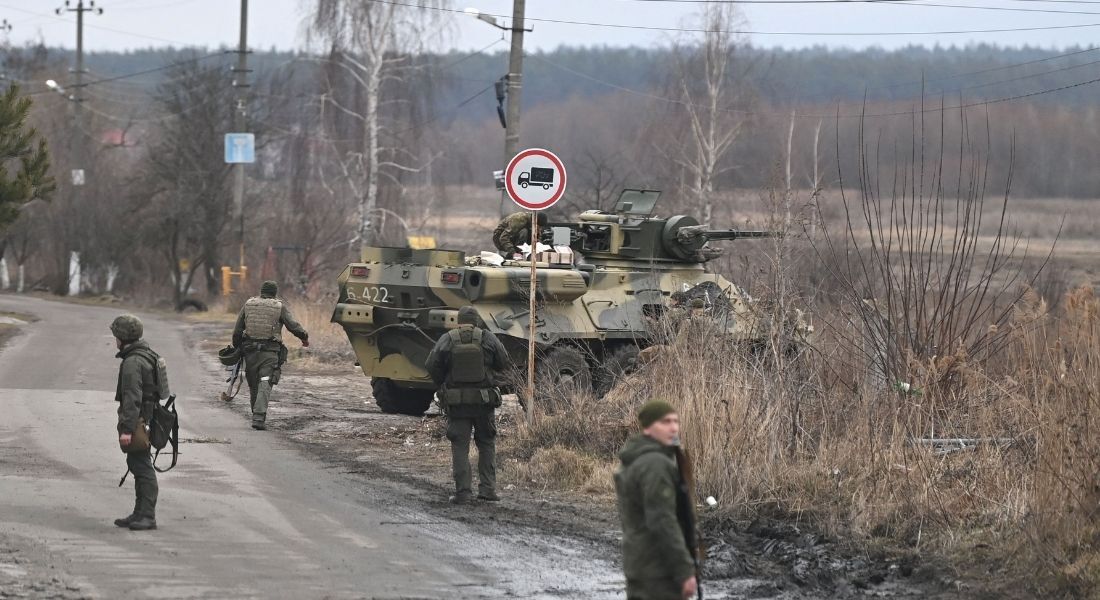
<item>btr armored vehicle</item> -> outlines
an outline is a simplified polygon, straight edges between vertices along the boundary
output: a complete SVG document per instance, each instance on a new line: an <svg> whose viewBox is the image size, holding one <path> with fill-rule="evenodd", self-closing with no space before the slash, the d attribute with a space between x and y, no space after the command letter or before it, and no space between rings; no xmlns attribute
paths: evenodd
<svg viewBox="0 0 1100 600"><path fill-rule="evenodd" d="M604 393L619 375L630 370L640 349L662 341L657 326L675 294L680 301L703 298L708 311L733 341L751 342L767 339L771 321L742 289L721 276L705 270L704 263L722 253L708 242L773 236L770 231L706 230L692 216L653 217L660 191L625 190L613 212L586 211L571 223L551 223L543 239L556 243L555 250L538 255L536 331L538 387L562 381ZM415 250L407 248L365 247L360 262L348 265L339 278L339 297L332 320L344 327L364 373L371 377L375 399L384 412L421 415L430 405L436 388L422 365L437 339L455 325L458 308L469 305L476 307L487 328L499 336L517 367L526 364L529 326L530 262L487 260L451 250Z"/></svg>

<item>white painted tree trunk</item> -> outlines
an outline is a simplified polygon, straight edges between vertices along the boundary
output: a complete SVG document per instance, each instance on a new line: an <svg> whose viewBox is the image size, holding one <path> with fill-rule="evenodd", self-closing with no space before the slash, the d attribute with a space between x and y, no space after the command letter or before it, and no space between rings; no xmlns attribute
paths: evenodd
<svg viewBox="0 0 1100 600"><path fill-rule="evenodd" d="M79 252L73 251L70 256L70 261L68 279L68 295L73 296L79 295L81 288L81 269L80 256Z"/></svg>
<svg viewBox="0 0 1100 600"><path fill-rule="evenodd" d="M119 269L118 264L108 264L106 276L106 293L111 294L113 293L113 288L119 273Z"/></svg>
<svg viewBox="0 0 1100 600"><path fill-rule="evenodd" d="M17 270L17 293L23 293L25 289L25 264L19 264Z"/></svg>
<svg viewBox="0 0 1100 600"><path fill-rule="evenodd" d="M11 285L8 264L5 258L0 258L0 289L7 290L9 289Z"/></svg>

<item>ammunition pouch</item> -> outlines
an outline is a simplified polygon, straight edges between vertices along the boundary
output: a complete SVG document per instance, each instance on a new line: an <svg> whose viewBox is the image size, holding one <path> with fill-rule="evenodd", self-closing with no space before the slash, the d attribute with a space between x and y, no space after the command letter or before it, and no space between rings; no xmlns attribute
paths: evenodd
<svg viewBox="0 0 1100 600"><path fill-rule="evenodd" d="M146 426L146 419L140 418L136 428L131 435L131 442L127 445L123 445L120 440L120 450L125 453L145 453L150 451L151 444L149 435Z"/></svg>
<svg viewBox="0 0 1100 600"><path fill-rule="evenodd" d="M496 408L502 405L502 397L498 389L494 387L487 388L469 387L446 387L441 391L440 396L444 406L489 406Z"/></svg>

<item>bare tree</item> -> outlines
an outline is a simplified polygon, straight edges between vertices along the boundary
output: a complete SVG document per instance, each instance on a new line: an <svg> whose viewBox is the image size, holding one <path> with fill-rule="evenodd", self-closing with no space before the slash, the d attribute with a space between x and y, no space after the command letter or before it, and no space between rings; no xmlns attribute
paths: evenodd
<svg viewBox="0 0 1100 600"><path fill-rule="evenodd" d="M445 0L420 0L418 7L367 0L316 0L310 20L310 30L328 49L328 68L329 84L321 96L322 110L335 112L333 124L346 123L351 127L333 127L333 131L358 131L361 135L333 141L339 173L358 200L356 240L365 246L372 243L378 231L375 221L379 206L380 190L384 179L397 183L397 172L417 172L416 154L400 144L387 144L386 140L399 133L393 129L393 112L411 100L393 92L415 67L412 54L425 40L439 30L438 16L441 12L421 9L447 4Z"/></svg>
<svg viewBox="0 0 1100 600"><path fill-rule="evenodd" d="M713 196L716 180L733 168L728 159L729 151L742 133L746 123L745 113L740 111L748 95L737 85L747 72L747 65L742 63L740 52L745 43L735 32L744 21L739 9L734 4L708 4L699 15L700 27L705 32L700 43L679 44L675 52L675 89L687 121L686 133L679 141L678 152L668 157L685 171L687 192L703 223L710 226L713 216Z"/></svg>

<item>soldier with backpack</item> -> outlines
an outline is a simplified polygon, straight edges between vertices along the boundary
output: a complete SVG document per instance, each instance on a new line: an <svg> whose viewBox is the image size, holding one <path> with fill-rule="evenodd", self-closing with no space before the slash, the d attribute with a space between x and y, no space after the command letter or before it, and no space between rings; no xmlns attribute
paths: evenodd
<svg viewBox="0 0 1100 600"><path fill-rule="evenodd" d="M457 492L449 500L456 504L466 504L472 500L469 454L471 431L478 449L479 500L500 501L496 491L495 439L496 435L495 409L501 405L501 396L496 384L497 374L508 367L509 359L506 349L494 334L480 326L480 319L475 308L467 306L460 309L457 316L458 327L439 338L426 361L425 367L440 390L439 397L447 418L447 436L451 443L453 475Z"/></svg>
<svg viewBox="0 0 1100 600"><path fill-rule="evenodd" d="M156 530L156 507L159 489L152 457L148 427L159 404L161 386L167 391L166 374L157 372L163 369L163 362L143 339L143 323L135 316L126 314L116 317L109 327L116 340L117 358L121 359L116 395L118 420L117 427L120 447L127 457L127 465L135 480L135 504L131 515L114 521L116 526L136 530Z"/></svg>
<svg viewBox="0 0 1100 600"><path fill-rule="evenodd" d="M272 387L278 383L281 373L281 367L287 356L287 350L282 341L282 331L284 326L302 342L303 347L309 347L308 333L294 318L285 302L277 297L278 287L275 281L264 281L261 287L260 296L250 298L239 313L232 336L232 345L241 349L244 356L245 378L249 387L252 412L252 428L259 430L266 430L266 415Z"/></svg>

